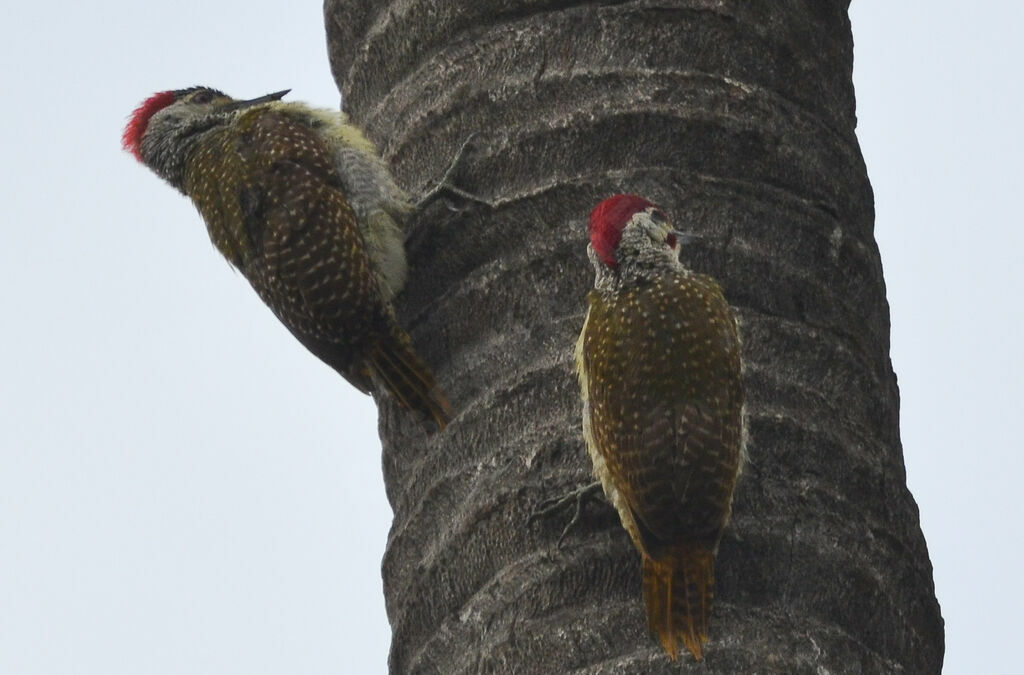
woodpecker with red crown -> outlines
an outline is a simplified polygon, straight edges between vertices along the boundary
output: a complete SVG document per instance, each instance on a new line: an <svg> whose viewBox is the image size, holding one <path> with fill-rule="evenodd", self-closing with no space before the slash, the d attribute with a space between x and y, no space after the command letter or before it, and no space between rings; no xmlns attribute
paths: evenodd
<svg viewBox="0 0 1024 675"><path fill-rule="evenodd" d="M703 659L714 587L714 560L722 533L730 516L733 492L741 466L743 430L740 340L736 320L716 281L691 271L679 262L680 237L661 210L645 198L619 194L600 203L590 215L588 255L596 271L595 288L589 293L589 309L575 353L583 401L583 431L596 474L642 558L642 585L649 626L674 661L681 641L698 661Z"/></svg>
<svg viewBox="0 0 1024 675"><path fill-rule="evenodd" d="M415 351L408 335L398 324L391 302L406 282L407 269L402 226L414 207L395 183L369 140L340 113L281 101L287 90L249 100L237 100L205 86L153 94L134 111L123 134L124 149L193 201L205 221L213 244L245 277L278 318L303 345L364 393L387 392L402 404L443 429L452 412L431 371Z"/></svg>

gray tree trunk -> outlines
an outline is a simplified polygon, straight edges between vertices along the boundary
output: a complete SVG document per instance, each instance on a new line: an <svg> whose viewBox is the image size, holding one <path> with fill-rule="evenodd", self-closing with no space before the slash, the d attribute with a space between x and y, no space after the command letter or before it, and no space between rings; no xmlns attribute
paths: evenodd
<svg viewBox="0 0 1024 675"><path fill-rule="evenodd" d="M661 204L679 227L704 237L683 253L691 267L719 278L742 320L750 459L735 496L734 518L720 549L716 598L704 673L938 673L943 657L943 627L915 503L906 487L898 429L898 389L888 356L890 319L873 227L873 198L856 138L848 3L840 0L697 0L570 3L538 0L326 0L325 11L332 68L349 114L377 142L400 182L416 194L437 182L466 138L478 133L452 178L459 186L496 201L497 209L457 201L458 212L437 201L419 215L410 234L411 280L399 313L451 397L458 416L445 433L427 439L416 424L387 404L381 410L385 481L395 517L383 565L387 609L394 633L389 665L393 673L655 673L695 669L688 654L674 667L646 630L636 553L609 506L593 505L560 549L554 545L568 516L526 524L536 504L590 479L571 355L593 274L585 256L587 214L598 201L617 192L637 192Z"/></svg>

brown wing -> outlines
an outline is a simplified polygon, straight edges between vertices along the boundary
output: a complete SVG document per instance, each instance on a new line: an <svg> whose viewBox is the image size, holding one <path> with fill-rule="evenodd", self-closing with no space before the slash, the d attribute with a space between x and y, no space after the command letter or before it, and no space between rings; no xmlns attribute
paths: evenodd
<svg viewBox="0 0 1024 675"><path fill-rule="evenodd" d="M246 115L239 123L242 132L238 150L253 169L245 175L259 177L258 181L238 185L247 236L254 254L246 259L242 271L264 301L305 346L363 391L369 391L369 374L360 360L379 335L388 332L392 320L376 285L353 212L346 199L326 144L313 129L285 115L265 110Z"/></svg>
<svg viewBox="0 0 1024 675"><path fill-rule="evenodd" d="M214 131L190 158L186 173L186 190L204 217L213 243L243 274L268 306L302 344L364 392L370 393L375 381L400 402L443 430L453 412L427 364L417 355L408 336L397 323L370 262L356 216L348 201L328 143L301 117L263 105L241 115L231 126Z"/></svg>
<svg viewBox="0 0 1024 675"><path fill-rule="evenodd" d="M739 461L742 399L738 336L731 312L715 282L705 277L690 275L683 277L668 276L652 284L620 293L613 301L593 295L583 356L588 369L591 427L594 441L635 521L645 550L656 558L661 548L678 543L682 539L716 542L728 517Z"/></svg>

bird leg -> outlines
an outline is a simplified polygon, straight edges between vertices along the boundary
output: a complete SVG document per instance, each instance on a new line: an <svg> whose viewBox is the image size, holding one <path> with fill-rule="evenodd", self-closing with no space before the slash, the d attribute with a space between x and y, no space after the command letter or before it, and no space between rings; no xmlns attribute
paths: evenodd
<svg viewBox="0 0 1024 675"><path fill-rule="evenodd" d="M602 488L600 481L596 481L579 487L562 496L550 498L541 502L527 520L527 526L539 519L547 517L569 505L574 505L574 512L572 518L563 530L557 541L556 547L560 548L563 541L567 535L580 521L585 503L590 500L596 499Z"/></svg>
<svg viewBox="0 0 1024 675"><path fill-rule="evenodd" d="M470 202L481 204L493 209L497 207L496 202L477 195L454 185L449 179L461 163L468 147L481 133L473 132L465 140L439 182L426 193L416 204L416 210L421 210L437 199L445 195ZM452 210L460 210L448 206Z"/></svg>

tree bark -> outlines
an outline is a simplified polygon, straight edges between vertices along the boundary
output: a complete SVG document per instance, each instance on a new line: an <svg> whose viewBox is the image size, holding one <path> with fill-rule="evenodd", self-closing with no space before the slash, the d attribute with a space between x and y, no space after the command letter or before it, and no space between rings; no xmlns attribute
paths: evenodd
<svg viewBox="0 0 1024 675"><path fill-rule="evenodd" d="M326 0L325 13L332 69L352 119L376 141L401 185L421 194L439 180L465 140L476 133L452 176L458 186L494 201L495 208L455 200L434 202L415 218L408 242L413 275L399 303L399 314L453 402L457 417L444 433L428 437L390 402L380 407L385 481L395 516L383 565L387 610L393 630L392 673L656 673L697 669L687 654L674 666L647 632L640 587L640 560L610 506L592 505L560 548L555 543L569 515L526 524L537 504L592 479L581 435L579 395L571 360L593 274L585 256L587 215L596 202L617 192L636 192L660 204L678 227L702 237L682 254L690 267L718 278L741 318L750 456L736 493L733 521L721 546L705 672L939 673L943 659L943 627L915 502L907 490L898 429L898 390L889 358L889 318L879 254L873 238L873 198L856 137L849 2L834 0L563 2L536 0Z"/></svg>

